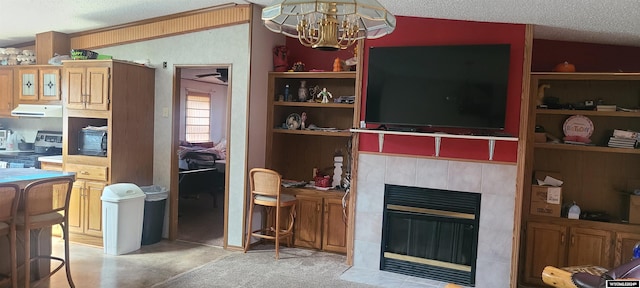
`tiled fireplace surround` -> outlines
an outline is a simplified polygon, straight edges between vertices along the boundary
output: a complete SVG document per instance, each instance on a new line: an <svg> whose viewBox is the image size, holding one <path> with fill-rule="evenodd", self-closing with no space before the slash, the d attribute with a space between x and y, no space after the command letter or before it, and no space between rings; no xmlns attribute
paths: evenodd
<svg viewBox="0 0 640 288"><path fill-rule="evenodd" d="M384 193L384 183L390 184L482 193L481 205L476 277L476 287L509 287L512 251L516 180L516 165L486 163L391 156L361 153L358 158L357 199L355 219L355 233L353 270L363 273L379 271ZM442 287L445 283L432 280L414 279L428 287ZM393 281L406 281L399 276L384 280L390 287L401 287ZM374 277L380 277L378 272L370 274Z"/></svg>

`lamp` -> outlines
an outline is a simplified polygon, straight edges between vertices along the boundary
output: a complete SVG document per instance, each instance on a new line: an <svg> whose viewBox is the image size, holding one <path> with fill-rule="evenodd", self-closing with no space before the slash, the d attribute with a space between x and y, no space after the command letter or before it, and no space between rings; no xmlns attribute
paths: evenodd
<svg viewBox="0 0 640 288"><path fill-rule="evenodd" d="M300 43L307 47L321 50L334 51L340 49L345 49L357 41L364 38L375 39L391 33L395 28L396 18L375 0L334 0L330 1L316 0L276 0L273 5L266 7L262 10L262 19L269 30L299 39Z"/></svg>

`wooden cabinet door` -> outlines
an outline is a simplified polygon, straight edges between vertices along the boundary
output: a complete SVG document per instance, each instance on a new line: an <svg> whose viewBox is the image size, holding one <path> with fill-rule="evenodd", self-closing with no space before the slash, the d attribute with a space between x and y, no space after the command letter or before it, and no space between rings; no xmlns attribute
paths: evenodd
<svg viewBox="0 0 640 288"><path fill-rule="evenodd" d="M561 267L566 266L566 237L567 229L565 226L552 224L530 222L527 224L526 239L526 249L524 278L526 283L544 286L541 275L543 270L547 266Z"/></svg>
<svg viewBox="0 0 640 288"><path fill-rule="evenodd" d="M9 116L14 107L13 100L14 96L13 91L14 84L13 69L0 69L0 115L5 116Z"/></svg>
<svg viewBox="0 0 640 288"><path fill-rule="evenodd" d="M597 229L575 227L571 227L570 239L568 255L568 266L589 265L594 265L607 268L611 268L611 255L612 237L610 232Z"/></svg>
<svg viewBox="0 0 640 288"><path fill-rule="evenodd" d="M84 201L85 205L84 213L85 225L84 233L93 236L102 237L102 208L101 195L106 184L102 182L87 181L85 185Z"/></svg>
<svg viewBox="0 0 640 288"><path fill-rule="evenodd" d="M38 69L34 68L19 68L18 71L18 83L19 81L18 90L18 101L38 101L39 91L39 86L38 88L39 80L38 81L39 76Z"/></svg>
<svg viewBox="0 0 640 288"><path fill-rule="evenodd" d="M85 99L85 108L92 110L109 110L109 67L90 67L86 69L86 90L87 95Z"/></svg>
<svg viewBox="0 0 640 288"><path fill-rule="evenodd" d="M612 267L616 267L620 265L628 262L632 260L633 256L633 249L636 244L640 242L640 233L617 232L615 237L616 237L614 253L614 258L613 262Z"/></svg>
<svg viewBox="0 0 640 288"><path fill-rule="evenodd" d="M322 247L322 230L321 232L322 224L322 198L318 197L308 197L300 195L297 195L298 202L296 206L296 218L294 224L294 241L296 246L306 247L310 248L319 249Z"/></svg>
<svg viewBox="0 0 640 288"><path fill-rule="evenodd" d="M346 253L347 239L347 224L346 213L343 213L342 203L341 199L329 198L325 198L324 201L323 238L322 245L322 249L326 251L330 251L342 253Z"/></svg>
<svg viewBox="0 0 640 288"><path fill-rule="evenodd" d="M76 180L73 185L69 206L69 231L76 233L84 233L83 224L82 211L83 205L83 195L84 191L85 181L81 180Z"/></svg>
<svg viewBox="0 0 640 288"><path fill-rule="evenodd" d="M84 109L85 81L85 68L79 67L69 67L63 69L64 79L65 98L66 105L68 109Z"/></svg>
<svg viewBox="0 0 640 288"><path fill-rule="evenodd" d="M56 101L56 102L61 100L60 83L60 69L56 68L41 68L39 71L39 100L47 102L52 101Z"/></svg>

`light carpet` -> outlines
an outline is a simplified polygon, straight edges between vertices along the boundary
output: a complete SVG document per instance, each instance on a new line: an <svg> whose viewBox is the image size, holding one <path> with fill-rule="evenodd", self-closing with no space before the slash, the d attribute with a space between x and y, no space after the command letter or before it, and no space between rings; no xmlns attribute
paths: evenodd
<svg viewBox="0 0 640 288"><path fill-rule="evenodd" d="M318 251L294 248L281 247L279 260L274 259L275 253L273 245L261 245L245 253L235 252L152 286L157 288L170 287L300 287L375 287L368 285L346 281L339 279L340 275L350 267L345 264L346 256Z"/></svg>

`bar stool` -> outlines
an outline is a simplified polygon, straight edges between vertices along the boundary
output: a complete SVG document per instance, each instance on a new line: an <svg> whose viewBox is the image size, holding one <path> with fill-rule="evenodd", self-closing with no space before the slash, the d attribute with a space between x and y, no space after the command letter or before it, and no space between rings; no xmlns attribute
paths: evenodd
<svg viewBox="0 0 640 288"><path fill-rule="evenodd" d="M279 260L279 245L280 239L288 239L288 246L291 246L293 234L293 229L295 217L295 208L297 200L294 196L286 194L281 194L281 175L277 172L272 170L261 168L255 168L250 170L250 187L251 191L250 200L249 220L247 228L247 237L244 252L246 253L250 246L251 236L275 241L275 258ZM275 209L275 221L272 227L265 227L252 231L252 226L253 210L255 205L259 205L264 206L267 212L267 219L271 219L270 215ZM282 208L290 207L289 222L285 230L280 228L280 216Z"/></svg>
<svg viewBox="0 0 640 288"><path fill-rule="evenodd" d="M9 240L10 266L10 275L0 275L0 285L4 285L7 283L11 283L12 287L16 288L18 287L17 280L18 276L17 269L16 238L16 227L15 223L20 195L20 187L14 184L0 184L0 236L7 236Z"/></svg>
<svg viewBox="0 0 640 288"><path fill-rule="evenodd" d="M25 287L30 287L31 263L35 262L39 264L38 260L43 259L58 261L60 263L48 274L37 281L41 281L49 278L63 267L65 267L67 279L70 287L75 287L71 277L69 262L69 242L68 219L68 209L71 191L74 180L72 177L61 177L34 181L26 186L23 194L24 208L24 212L19 213L17 219L17 229L24 232L25 266ZM31 255L31 237L32 229L36 238L39 242L40 234L43 228L54 226L55 225L60 225L63 233L65 254L63 259L52 255L40 255L39 244L35 248L35 255Z"/></svg>

